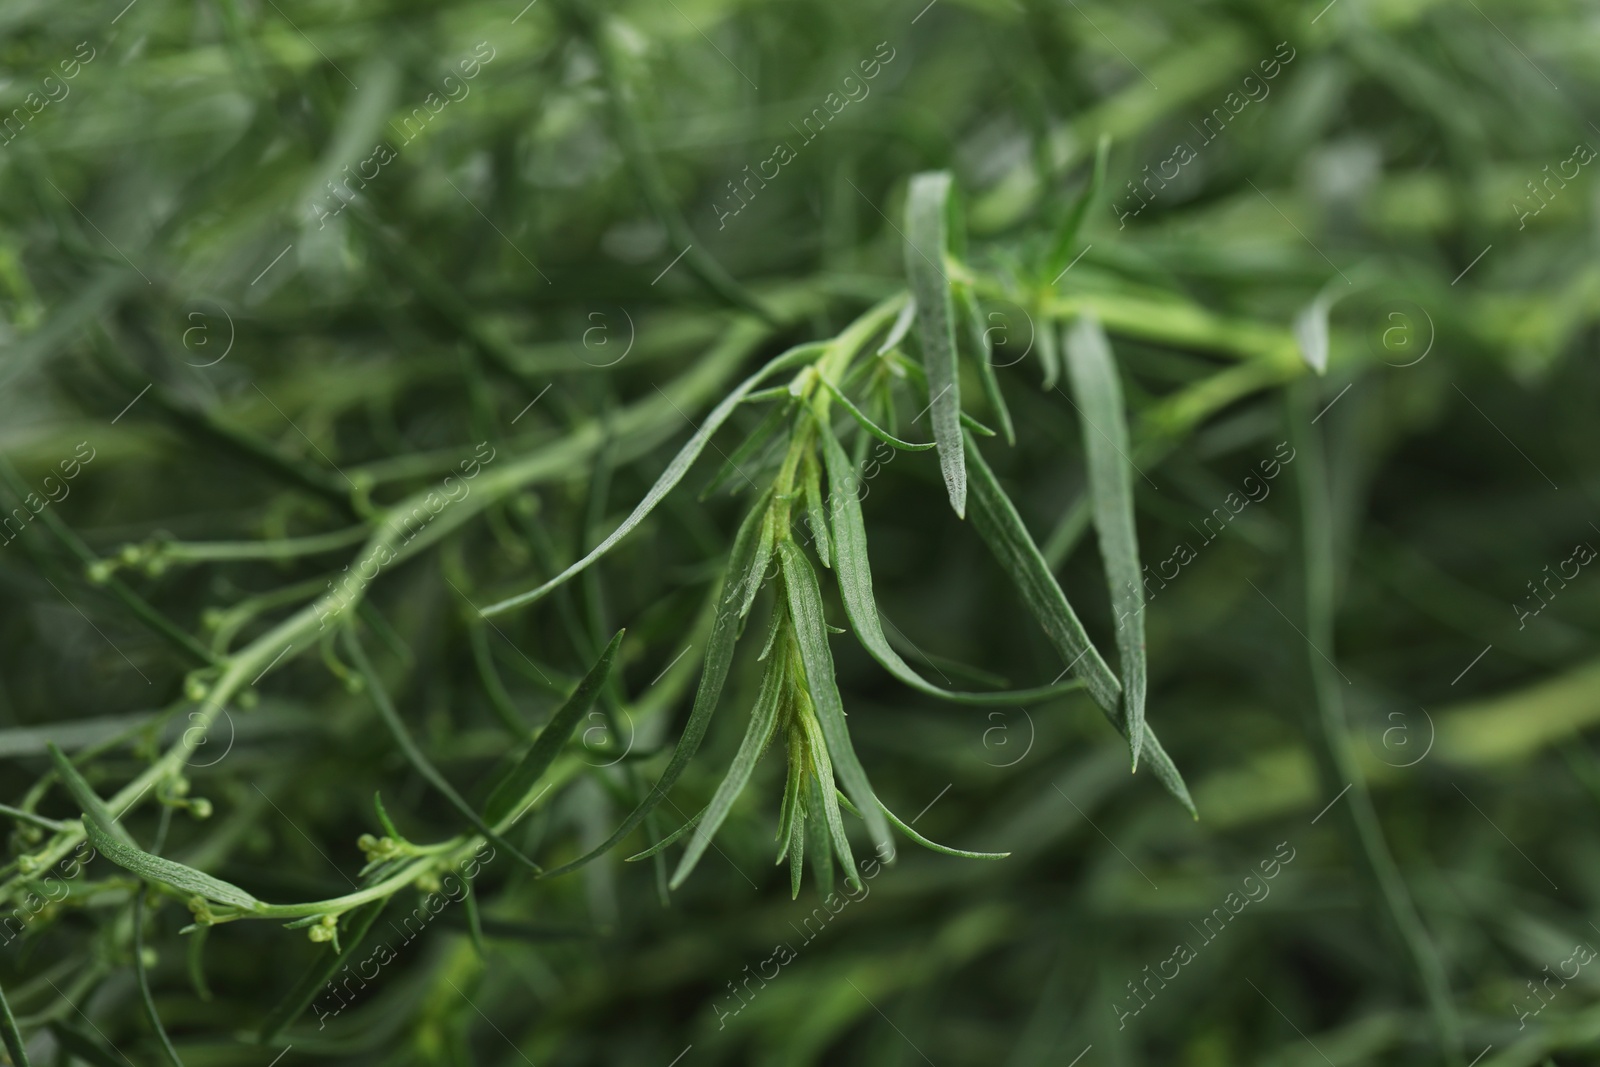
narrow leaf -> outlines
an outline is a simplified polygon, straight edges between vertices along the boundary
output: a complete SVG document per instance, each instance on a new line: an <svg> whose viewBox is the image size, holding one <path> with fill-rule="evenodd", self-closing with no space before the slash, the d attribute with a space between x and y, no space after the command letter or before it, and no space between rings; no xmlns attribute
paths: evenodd
<svg viewBox="0 0 1600 1067"><path fill-rule="evenodd" d="M1129 436L1122 393L1110 345L1098 321L1090 314L1079 318L1067 333L1065 347L1069 374L1080 417L1095 525L1115 616L1123 705L1126 717L1132 764L1136 770L1143 742L1147 680L1143 585L1135 522Z"/></svg>
<svg viewBox="0 0 1600 1067"><path fill-rule="evenodd" d="M675 830L648 848L625 858L624 862L636 862L653 857L680 839L692 830L705 815L707 809L703 808Z"/></svg>
<svg viewBox="0 0 1600 1067"><path fill-rule="evenodd" d="M784 675L788 669L787 656L780 654L769 662L743 739L730 768L708 805L669 883L669 889L678 889L691 873L749 780L774 731Z"/></svg>
<svg viewBox="0 0 1600 1067"><path fill-rule="evenodd" d="M207 900L248 911L255 911L263 907L261 902L241 888L183 864L150 854L113 836L92 817L87 817L84 822L86 834L94 848L109 861L145 879L161 882L186 893L198 895Z"/></svg>
<svg viewBox="0 0 1600 1067"><path fill-rule="evenodd" d="M525 809L534 796L534 789L570 737L576 726L593 706L608 677L625 631L619 630L567 700L552 716L533 744L509 774L493 791L484 807L483 820L491 825L498 826L509 817Z"/></svg>
<svg viewBox="0 0 1600 1067"><path fill-rule="evenodd" d="M0 989L0 1036L15 1067L31 1067L31 1062L27 1054L25 1044L3 989Z"/></svg>
<svg viewBox="0 0 1600 1067"><path fill-rule="evenodd" d="M944 261L949 241L948 217L952 178L948 172L925 172L912 178L906 212L907 242L905 260L916 308L917 333L928 382L933 432L950 501L958 517L966 514L967 481L960 429L960 398L954 329L954 311Z"/></svg>
<svg viewBox="0 0 1600 1067"><path fill-rule="evenodd" d="M903 683L924 693L957 703L980 706L1006 706L1046 700L1082 686L1077 680L1035 689L983 693L944 690L927 681L910 666L889 643L883 631L874 597L865 528L858 495L860 476L829 427L821 425L820 432L829 482L829 500L835 550L835 569L842 600L858 641L880 665Z"/></svg>
<svg viewBox="0 0 1600 1067"><path fill-rule="evenodd" d="M902 440L882 428L863 412L836 386L825 378L821 378L822 383L858 423L873 436L895 448L907 451L924 451L936 447L934 442L919 443Z"/></svg>
<svg viewBox="0 0 1600 1067"><path fill-rule="evenodd" d="M813 453L808 453L804 466L803 490L808 522L813 539L813 545L823 566L831 569L831 548L828 523L823 509L820 485L821 472Z"/></svg>
<svg viewBox="0 0 1600 1067"><path fill-rule="evenodd" d="M518 862L536 872L542 869L497 832L454 788L416 744L388 695L353 631L347 627L342 635L353 664L364 679L367 691L379 713L406 758L446 801L481 834L498 848L503 847Z"/></svg>
<svg viewBox="0 0 1600 1067"><path fill-rule="evenodd" d="M150 986L144 959L144 940L145 894L142 886L135 894L133 910L133 961L136 978L145 1015L156 1035L163 1052L171 1067L185 1067L176 1050L158 1013Z"/></svg>
<svg viewBox="0 0 1600 1067"><path fill-rule="evenodd" d="M988 332L984 327L981 308L970 286L958 284L955 288L963 319L966 323L970 349L987 402L996 413L1003 434L1008 445L1014 446L1016 442L1014 424L1000 388L993 362L993 354Z"/></svg>
<svg viewBox="0 0 1600 1067"><path fill-rule="evenodd" d="M775 405L727 459L723 465L700 493L699 500L705 501L727 481L736 475L743 481L749 480L745 468L751 465L756 456L785 421L792 403L792 398L791 402ZM780 390L787 396L787 388Z"/></svg>
<svg viewBox="0 0 1600 1067"><path fill-rule="evenodd" d="M1293 333L1304 361L1320 376L1326 373L1329 351L1329 313L1336 298L1325 291L1298 312L1293 323Z"/></svg>
<svg viewBox="0 0 1600 1067"><path fill-rule="evenodd" d="M877 355L882 355L892 350L902 342L909 332L916 312L916 302L914 298L907 301L898 314L886 336L877 351Z"/></svg>
<svg viewBox="0 0 1600 1067"><path fill-rule="evenodd" d="M962 850L943 845L926 838L900 819L880 801L880 806L891 823L915 843L935 852L961 858L989 860L998 860L1008 858L1011 852L996 853ZM840 803L853 814L860 816L860 812L843 794L839 794Z"/></svg>
<svg viewBox="0 0 1600 1067"><path fill-rule="evenodd" d="M1089 210L1097 199L1105 180L1109 156L1110 138L1108 134L1102 134L1097 146L1090 180L1062 221L1054 237L1051 251L1046 262L1046 274L1052 279L1051 286L1069 264L1074 244Z"/></svg>
<svg viewBox="0 0 1600 1067"><path fill-rule="evenodd" d="M806 779L807 806L814 812L804 828L806 851L809 855L814 879L819 893L825 900L832 895L834 883L833 853L837 842L842 842L848 861L848 878L859 887L860 881L854 866L853 856L849 856L848 847L836 799L831 806L824 804L824 789L817 777L813 776ZM828 795L835 797L839 794L833 786L830 774L826 788ZM819 749L823 759L827 756Z"/></svg>
<svg viewBox="0 0 1600 1067"><path fill-rule="evenodd" d="M893 848L887 824L877 807L876 798L851 742L842 701L836 683L820 593L814 572L799 546L787 541L780 545L781 564L795 639L810 692L833 765L846 791L867 814L865 820L874 844L892 856Z"/></svg>
<svg viewBox="0 0 1600 1067"><path fill-rule="evenodd" d="M1120 685L1089 640L1061 588L1015 510L973 442L968 440L968 454L973 472L975 529L1012 581L1027 606L1057 650L1069 662L1069 668L1084 678L1089 692L1113 726L1127 736L1126 720L1120 705ZM1142 748L1157 779L1193 815L1198 816L1182 777L1146 723Z"/></svg>
<svg viewBox="0 0 1600 1067"><path fill-rule="evenodd" d="M700 681L690 715L666 768L650 792L605 841L578 859L546 872L544 877L559 875L581 868L607 852L631 833L668 793L698 749L718 702L729 672L740 629L739 600L743 583L748 579L767 499L763 497L745 518L735 538L727 574L718 595L718 604L707 643Z"/></svg>
<svg viewBox="0 0 1600 1067"><path fill-rule="evenodd" d="M104 833L130 848L138 848L137 843L78 771L69 758L54 742L47 742L47 750L65 787L86 816L97 824Z"/></svg>
<svg viewBox="0 0 1600 1067"><path fill-rule="evenodd" d="M777 357L746 379L716 406L623 523L588 554L555 577L533 589L510 597L482 609L483 616L494 615L538 600L586 568L609 551L639 524L683 478L711 438L743 400L759 383L774 374L816 358L816 345L801 345Z"/></svg>

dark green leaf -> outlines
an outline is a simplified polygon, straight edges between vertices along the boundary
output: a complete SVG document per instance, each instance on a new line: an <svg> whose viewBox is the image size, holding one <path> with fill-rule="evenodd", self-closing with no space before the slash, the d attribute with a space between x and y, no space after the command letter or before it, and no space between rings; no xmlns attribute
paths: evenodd
<svg viewBox="0 0 1600 1067"><path fill-rule="evenodd" d="M31 1067L31 1062L27 1054L25 1044L3 989L0 987L0 1036L15 1067Z"/></svg>
<svg viewBox="0 0 1600 1067"><path fill-rule="evenodd" d="M533 798L535 788L570 737L576 726L593 706L608 677L625 630L619 630L564 704L556 711L533 744L510 773L492 792L484 808L483 819L491 825L500 825L508 818L523 811Z"/></svg>
<svg viewBox="0 0 1600 1067"><path fill-rule="evenodd" d="M69 758L54 742L48 742L47 747L49 754L64 785L87 818L95 822L102 832L129 847L138 849L135 841L78 771Z"/></svg>
<svg viewBox="0 0 1600 1067"><path fill-rule="evenodd" d="M896 448L907 451L924 451L936 447L933 442L920 443L905 441L889 433L874 422L863 412L837 387L823 377L822 383L856 421L873 436Z"/></svg>
<svg viewBox="0 0 1600 1067"><path fill-rule="evenodd" d="M963 319L966 323L970 349L987 402L995 412L1007 444L1014 446L1016 442L1014 424L1000 388L993 361L993 353L988 332L984 327L981 308L970 286L957 283L955 290Z"/></svg>
<svg viewBox="0 0 1600 1067"><path fill-rule="evenodd" d="M255 911L262 907L262 903L242 889L183 864L150 854L111 835L92 818L85 818L85 832L96 850L111 862L144 878L166 884L183 892L198 895L209 901L249 911Z"/></svg>

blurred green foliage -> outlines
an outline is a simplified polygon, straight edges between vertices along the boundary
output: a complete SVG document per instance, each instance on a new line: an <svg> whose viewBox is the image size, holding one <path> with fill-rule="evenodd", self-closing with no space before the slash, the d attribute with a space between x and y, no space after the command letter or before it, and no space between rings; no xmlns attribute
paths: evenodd
<svg viewBox="0 0 1600 1067"><path fill-rule="evenodd" d="M1600 941L1599 766L1587 736L1600 720L1597 585L1581 546L1600 544L1596 437L1596 16L1585 4L1340 0L1329 4L938 0L933 3L286 3L54 5L12 0L0 7L0 451L7 461L0 540L0 758L12 831L0 891L0 981L34 1062L468 1064L1479 1064L1597 1063L1599 973L1574 949ZM507 844L551 871L605 841L659 777L687 720L733 534L755 495L740 476L699 497L766 412L741 405L681 486L603 560L534 605L485 618L475 609L550 580L614 530L729 389L790 345L830 339L907 286L907 190L915 173L949 169L962 202L946 270L971 291L1014 432L980 446L1108 662L1120 636L1090 521L1086 423L1058 366L1059 325L1097 317L1116 347L1146 601L1148 719L1190 786L1198 822L1140 770L1084 692L995 708L951 706L900 684L847 636L830 642L854 745L879 797L932 839L1011 857L986 863L911 849L830 898L772 866L784 761L763 759L691 877L668 894L669 856L625 864L713 799L756 702L762 629L750 627L701 750L640 830L580 872L546 879L482 840L430 776L478 807L624 626L614 664ZM886 639L924 676L954 690L1041 686L1069 665L1031 619L929 453L871 450L863 506ZM277 902L343 898L398 839L457 842L388 903L346 913L336 961L329 927L238 921L188 932L185 899L88 852L48 742L62 747L138 846ZM959 386L973 418L1004 422L965 336ZM909 378L881 411L907 440L934 438ZM317 628L316 597L346 597L367 653ZM771 477L780 456L755 452L747 473ZM847 622L824 576L826 621ZM207 707L220 677L239 695Z"/></svg>

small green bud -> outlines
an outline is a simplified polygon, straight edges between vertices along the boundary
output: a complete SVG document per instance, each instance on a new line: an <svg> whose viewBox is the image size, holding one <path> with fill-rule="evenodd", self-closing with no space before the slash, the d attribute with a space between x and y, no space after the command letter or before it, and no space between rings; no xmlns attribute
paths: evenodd
<svg viewBox="0 0 1600 1067"><path fill-rule="evenodd" d="M86 577L93 584L102 585L108 582L114 573L116 566L113 562L105 560L97 560L86 567Z"/></svg>
<svg viewBox="0 0 1600 1067"><path fill-rule="evenodd" d="M209 819L213 813L213 805L208 799L201 797L189 801L188 807L192 815L199 820Z"/></svg>

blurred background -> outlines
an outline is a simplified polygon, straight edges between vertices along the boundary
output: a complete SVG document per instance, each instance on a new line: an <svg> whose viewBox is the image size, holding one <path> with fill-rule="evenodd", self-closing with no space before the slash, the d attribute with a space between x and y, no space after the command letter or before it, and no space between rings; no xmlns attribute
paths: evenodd
<svg viewBox="0 0 1600 1067"><path fill-rule="evenodd" d="M1012 856L986 863L902 848L899 861L831 905L771 863L782 765L768 757L693 877L670 896L642 832L580 873L539 881L505 858L480 873L481 952L452 904L414 941L378 923L396 958L263 1046L260 1024L323 947L267 922L184 935L181 905L151 911L143 938L155 1004L185 1063L773 1065L1576 1064L1600 1062L1600 883L1597 647L1600 456L1595 434L1597 12L1590 4L1415 0L1202 3L1006 0L425 4L363 0L137 0L75 7L7 0L0 9L0 449L7 461L0 554L0 801L62 819L77 813L47 776L53 739L107 796L183 735L196 705L185 675L345 578L367 508L424 491L476 455L485 488L373 584L365 614L412 736L461 791L480 801L516 721L543 722L617 627L628 627L616 680L518 844L550 867L605 839L657 775L685 717L722 560L747 499L705 489L716 453L605 564L533 608L486 621L469 608L546 579L616 527L718 398L762 358L837 330L904 282L903 200L912 173L953 170L1017 445L984 448L1102 650L1115 647L1095 540L1085 529L1083 440L1071 401L1040 381L1040 290L1024 272L1086 186L1103 136L1109 167L1051 299L1100 308L1115 343L1134 429L1139 540L1148 571L1149 718L1191 787L1199 820L1164 793L1082 694L1002 710L952 707L907 691L844 638L833 646L855 743L885 802L934 840ZM334 651L285 660L202 737L186 773L192 798L162 796L126 820L137 837L269 900L335 896L360 869L375 790L414 840L450 835L459 821L403 756ZM1061 667L971 530L951 514L932 455L900 454L872 478L864 505L880 604L902 651L943 684L1043 686ZM38 1063L161 1062L133 975L128 883L102 859L70 873L67 901L41 901L19 861L42 832L23 820L10 837L0 976ZM702 749L659 812L670 830L706 803L736 749L760 674L747 642ZM1151 336L1141 307L1170 311L1192 343ZM761 414L740 412L716 441L730 455ZM324 538L250 559L238 544Z"/></svg>

